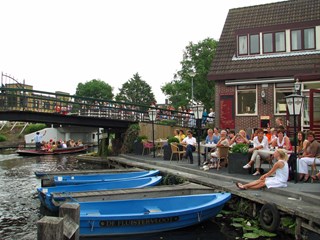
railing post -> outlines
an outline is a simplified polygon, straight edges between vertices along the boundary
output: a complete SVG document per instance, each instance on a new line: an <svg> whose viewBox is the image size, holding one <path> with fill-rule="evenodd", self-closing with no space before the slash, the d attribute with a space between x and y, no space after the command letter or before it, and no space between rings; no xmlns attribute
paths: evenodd
<svg viewBox="0 0 320 240"><path fill-rule="evenodd" d="M63 227L63 218L52 217L50 216L45 216L37 222L37 240L64 240Z"/></svg>
<svg viewBox="0 0 320 240"><path fill-rule="evenodd" d="M80 205L76 203L66 203L62 205L61 205L59 209L59 217L62 217L64 220L64 232L68 238L68 239L75 240L79 240L79 236L80 230L79 232L80 226ZM71 221L67 220L70 219Z"/></svg>

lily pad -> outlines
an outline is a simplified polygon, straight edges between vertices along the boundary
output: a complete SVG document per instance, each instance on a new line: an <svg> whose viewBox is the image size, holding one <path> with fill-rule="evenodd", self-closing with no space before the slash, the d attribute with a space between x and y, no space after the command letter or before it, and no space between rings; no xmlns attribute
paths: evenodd
<svg viewBox="0 0 320 240"><path fill-rule="evenodd" d="M220 213L224 215L229 215L233 214L233 212L225 210L220 211Z"/></svg>
<svg viewBox="0 0 320 240"><path fill-rule="evenodd" d="M253 231L258 230L257 227L245 225L243 227L244 230L249 231Z"/></svg>
<svg viewBox="0 0 320 240"><path fill-rule="evenodd" d="M230 225L237 228L241 228L244 226L242 224L238 223L231 223Z"/></svg>
<svg viewBox="0 0 320 240"><path fill-rule="evenodd" d="M217 214L216 217L219 218L223 217L223 215L221 214Z"/></svg>
<svg viewBox="0 0 320 240"><path fill-rule="evenodd" d="M244 235L243 233L243 238L252 239L256 239L260 237L258 234L254 233L245 233Z"/></svg>
<svg viewBox="0 0 320 240"><path fill-rule="evenodd" d="M272 233L261 229L258 229L254 230L254 232L255 233L262 237L275 237L278 235L274 233Z"/></svg>
<svg viewBox="0 0 320 240"><path fill-rule="evenodd" d="M243 222L246 220L243 218L232 218L232 221L235 222Z"/></svg>

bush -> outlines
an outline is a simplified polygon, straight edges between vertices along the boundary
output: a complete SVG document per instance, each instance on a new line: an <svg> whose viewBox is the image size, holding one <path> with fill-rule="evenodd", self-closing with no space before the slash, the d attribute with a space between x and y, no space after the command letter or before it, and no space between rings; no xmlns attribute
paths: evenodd
<svg viewBox="0 0 320 240"><path fill-rule="evenodd" d="M176 122L178 121L169 119L164 119L162 120L157 124L161 125L174 126L178 123Z"/></svg>
<svg viewBox="0 0 320 240"><path fill-rule="evenodd" d="M174 142L179 143L179 139L175 137L170 137L168 140L168 144L170 144Z"/></svg>
<svg viewBox="0 0 320 240"><path fill-rule="evenodd" d="M136 140L136 142L143 142L141 141L146 140L149 138L147 136L143 135L142 136L138 136Z"/></svg>
<svg viewBox="0 0 320 240"><path fill-rule="evenodd" d="M0 134L0 142L3 142L7 140L7 139L4 135Z"/></svg>
<svg viewBox="0 0 320 240"><path fill-rule="evenodd" d="M121 152L124 153L129 153L133 151L133 145L137 138L140 129L139 124L131 124L125 134L124 141L122 145Z"/></svg>
<svg viewBox="0 0 320 240"><path fill-rule="evenodd" d="M236 144L231 148L231 152L234 153L238 153L247 154L249 149L249 146L247 144L243 143L238 143L240 144Z"/></svg>
<svg viewBox="0 0 320 240"><path fill-rule="evenodd" d="M46 126L45 124L30 124L32 125L28 125L25 130L26 135L27 134L36 132L41 130L47 127Z"/></svg>

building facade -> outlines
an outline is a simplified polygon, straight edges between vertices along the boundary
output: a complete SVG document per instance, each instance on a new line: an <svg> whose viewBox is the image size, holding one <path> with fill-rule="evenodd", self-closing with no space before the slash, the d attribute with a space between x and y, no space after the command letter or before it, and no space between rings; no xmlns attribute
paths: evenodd
<svg viewBox="0 0 320 240"><path fill-rule="evenodd" d="M216 93L215 102L216 110L216 125L222 128L247 129L258 127L275 126L275 119L280 116L289 128L292 127L292 122L287 113L285 97L295 92L304 95L305 99L302 114L298 118L298 126L303 130L312 128L320 133L320 4L319 0L293 0L281 2L234 9L230 9L220 38L216 54L207 79L215 81Z"/></svg>

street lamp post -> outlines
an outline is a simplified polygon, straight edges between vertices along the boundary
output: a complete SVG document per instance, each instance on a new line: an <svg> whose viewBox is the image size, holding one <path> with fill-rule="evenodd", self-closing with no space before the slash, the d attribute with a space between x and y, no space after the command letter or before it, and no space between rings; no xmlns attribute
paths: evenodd
<svg viewBox="0 0 320 240"><path fill-rule="evenodd" d="M194 105L190 107L193 111L195 119L196 119L197 133L198 151L198 166L200 166L200 143L201 127L203 111L204 108L203 105Z"/></svg>
<svg viewBox="0 0 320 240"><path fill-rule="evenodd" d="M289 111L289 114L294 116L294 157L293 170L295 183L297 183L297 139L297 134L296 115L300 114L304 99L304 96L300 95L299 95L295 93L285 97L287 106Z"/></svg>
<svg viewBox="0 0 320 240"><path fill-rule="evenodd" d="M191 102L193 105L194 95L194 78L196 75L196 73L195 72L191 72L187 74L191 77L192 82L191 87Z"/></svg>
<svg viewBox="0 0 320 240"><path fill-rule="evenodd" d="M152 132L153 148L153 158L155 158L155 149L156 151L155 147L154 134L154 122L156 118L156 109L152 108L148 110L149 118L151 120L152 124Z"/></svg>

